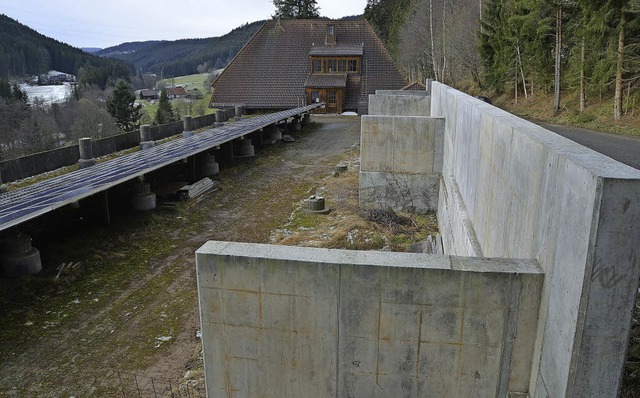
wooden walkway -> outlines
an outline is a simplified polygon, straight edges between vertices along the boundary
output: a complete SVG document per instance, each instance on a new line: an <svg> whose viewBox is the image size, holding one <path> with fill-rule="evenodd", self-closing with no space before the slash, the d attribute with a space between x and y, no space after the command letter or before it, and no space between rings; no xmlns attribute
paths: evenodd
<svg viewBox="0 0 640 398"><path fill-rule="evenodd" d="M152 148L126 155L22 188L0 194L0 231L4 230L66 205L87 197L175 162L178 160L192 156L289 118L299 116L321 105L320 103L255 117L245 118L218 128L213 128L186 138L180 138Z"/></svg>

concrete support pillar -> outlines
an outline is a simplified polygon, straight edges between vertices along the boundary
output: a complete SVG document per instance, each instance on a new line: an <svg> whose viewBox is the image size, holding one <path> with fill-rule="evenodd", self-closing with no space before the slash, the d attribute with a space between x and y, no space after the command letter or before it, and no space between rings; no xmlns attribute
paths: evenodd
<svg viewBox="0 0 640 398"><path fill-rule="evenodd" d="M89 167L95 164L97 160L93 156L92 139L89 137L79 138L79 148L80 158L78 162L80 169L84 168Z"/></svg>
<svg viewBox="0 0 640 398"><path fill-rule="evenodd" d="M0 173L0 194L8 191L8 187L2 182L1 171Z"/></svg>
<svg viewBox="0 0 640 398"><path fill-rule="evenodd" d="M234 154L234 144L232 140L221 145L219 149L218 155L218 159L224 163L229 163L233 162Z"/></svg>
<svg viewBox="0 0 640 398"><path fill-rule="evenodd" d="M311 123L311 114L309 113L304 113L302 119L302 123L303 125L307 125Z"/></svg>
<svg viewBox="0 0 640 398"><path fill-rule="evenodd" d="M254 156L255 154L254 146L253 146L251 141L252 140L247 137L243 137L244 139L239 140L239 146L237 152L238 156L243 157L247 157Z"/></svg>
<svg viewBox="0 0 640 398"><path fill-rule="evenodd" d="M150 191L150 184L147 182L141 181L134 187L134 193L132 197L132 206L135 210L144 211L152 210L156 208L156 194Z"/></svg>
<svg viewBox="0 0 640 398"><path fill-rule="evenodd" d="M243 105L239 105L235 106L235 119L238 120L242 118L243 115L244 117L245 111L245 106Z"/></svg>
<svg viewBox="0 0 640 398"><path fill-rule="evenodd" d="M282 132L278 125L274 124L273 124L269 126L270 138L272 142L280 141L282 138Z"/></svg>
<svg viewBox="0 0 640 398"><path fill-rule="evenodd" d="M143 150L151 148L155 146L155 142L152 140L151 135L151 126L149 125L141 125L140 128L140 149Z"/></svg>
<svg viewBox="0 0 640 398"><path fill-rule="evenodd" d="M216 161L213 153L203 153L200 158L199 167L201 176L211 176L215 175L219 173L219 165Z"/></svg>
<svg viewBox="0 0 640 398"><path fill-rule="evenodd" d="M18 278L23 276L35 274L41 271L42 267L39 250L32 247L30 235L19 234L5 237L0 240L0 273L2 277L9 278Z"/></svg>
<svg viewBox="0 0 640 398"><path fill-rule="evenodd" d="M215 113L215 122L214 127L219 127L223 126L226 119L225 111L222 109L217 109Z"/></svg>
<svg viewBox="0 0 640 398"><path fill-rule="evenodd" d="M195 133L192 131L192 117L190 116L184 116L183 123L183 138L186 138L191 136Z"/></svg>
<svg viewBox="0 0 640 398"><path fill-rule="evenodd" d="M302 126L299 118L296 117L291 121L290 126L291 131L300 132L302 128Z"/></svg>

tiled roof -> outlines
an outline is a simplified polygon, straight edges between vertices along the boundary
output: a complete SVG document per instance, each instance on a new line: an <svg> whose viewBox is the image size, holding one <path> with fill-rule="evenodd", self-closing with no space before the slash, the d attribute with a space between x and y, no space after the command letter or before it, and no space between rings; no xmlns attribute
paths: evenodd
<svg viewBox="0 0 640 398"><path fill-rule="evenodd" d="M332 88L345 87L347 79L347 73L312 73L307 79L305 83L304 87L327 88Z"/></svg>
<svg viewBox="0 0 640 398"><path fill-rule="evenodd" d="M222 104L244 103L248 109L281 109L295 107L305 102L305 92L304 87L310 72L309 52L313 43L325 43L326 26L333 23L337 44L345 45L349 43L363 45L362 66L362 77L349 75L347 79L347 93L344 107L353 109L357 106L359 98L375 93L376 89L398 90L408 83L403 77L369 24L365 20L347 21L313 20L268 20L258 31L214 82L211 106Z"/></svg>
<svg viewBox="0 0 640 398"><path fill-rule="evenodd" d="M344 43L346 44L339 43L334 45L328 44L323 44L313 43L309 52L309 56L351 56L349 55L358 56L363 56L364 43Z"/></svg>

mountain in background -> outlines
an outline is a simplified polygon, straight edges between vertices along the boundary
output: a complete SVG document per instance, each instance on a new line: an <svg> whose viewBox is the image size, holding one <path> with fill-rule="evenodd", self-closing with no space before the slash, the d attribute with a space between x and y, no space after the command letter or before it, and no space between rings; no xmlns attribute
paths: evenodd
<svg viewBox="0 0 640 398"><path fill-rule="evenodd" d="M120 78L129 78L132 72L130 66L120 60L102 58L86 53L79 49L47 37L3 14L0 14L0 78L24 77L45 74L50 70L55 70L70 74L76 75L81 82L89 84L95 84L104 88L109 80Z"/></svg>
<svg viewBox="0 0 640 398"><path fill-rule="evenodd" d="M243 25L233 30L225 36L200 39L185 39L173 41L159 41L129 42L97 51L96 55L123 60L135 66L136 70L143 73L153 73L163 77L181 76L205 72L211 69L219 69L225 67L263 24L265 20Z"/></svg>
<svg viewBox="0 0 640 398"><path fill-rule="evenodd" d="M101 48L93 47L81 47L81 50L87 53L93 53L97 52L101 50Z"/></svg>

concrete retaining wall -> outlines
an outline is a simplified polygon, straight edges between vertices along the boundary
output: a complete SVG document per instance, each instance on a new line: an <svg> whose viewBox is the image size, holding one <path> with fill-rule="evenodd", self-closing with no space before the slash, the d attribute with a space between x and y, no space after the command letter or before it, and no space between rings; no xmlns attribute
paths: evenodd
<svg viewBox="0 0 640 398"><path fill-rule="evenodd" d="M443 181L440 191L438 217L446 252L450 254L512 258L536 258L545 274L530 391L533 397L616 397L623 367L640 271L640 172L487 104L441 84L433 83L431 115L445 118Z"/></svg>
<svg viewBox="0 0 640 398"><path fill-rule="evenodd" d="M197 251L196 259L207 393L209 397L447 397L504 397L510 392L526 391L529 381L534 338L543 275L534 261L524 260L484 259L381 252L361 252L225 242L209 242Z"/></svg>
<svg viewBox="0 0 640 398"><path fill-rule="evenodd" d="M375 115L413 116L429 116L431 109L431 97L427 95L427 91L404 91L398 90L394 91L386 90L378 90L375 95L369 94L368 115Z"/></svg>
<svg viewBox="0 0 640 398"><path fill-rule="evenodd" d="M361 147L360 190L359 197L360 203L403 211L429 212L437 210L438 187L442 165L442 155L444 124L444 119L412 116L363 116L361 120ZM391 98L402 98L410 96L391 96Z"/></svg>

